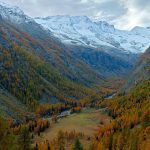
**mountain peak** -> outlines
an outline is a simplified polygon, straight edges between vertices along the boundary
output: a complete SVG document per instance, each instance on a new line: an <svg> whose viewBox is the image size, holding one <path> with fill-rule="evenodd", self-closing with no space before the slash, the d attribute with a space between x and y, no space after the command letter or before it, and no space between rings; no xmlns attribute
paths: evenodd
<svg viewBox="0 0 150 150"><path fill-rule="evenodd" d="M24 13L19 7L10 5L2 2L0 2L0 14L4 20L5 19L8 20L13 23L21 23L26 21L27 22L32 21L30 20L34 20L33 19L24 14Z"/></svg>
<svg viewBox="0 0 150 150"><path fill-rule="evenodd" d="M2 9L2 6L4 10L4 8L7 9L8 9L12 11L13 12L18 13L24 15L24 13L18 6L14 6L3 2L0 2L0 6Z"/></svg>

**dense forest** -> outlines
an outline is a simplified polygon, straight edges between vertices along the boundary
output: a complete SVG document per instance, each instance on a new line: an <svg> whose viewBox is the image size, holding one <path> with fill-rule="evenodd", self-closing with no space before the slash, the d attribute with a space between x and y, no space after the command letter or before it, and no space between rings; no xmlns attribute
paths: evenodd
<svg viewBox="0 0 150 150"><path fill-rule="evenodd" d="M146 149L146 150L150 149L150 94L150 56L149 58L150 49L147 49L147 51L141 57L135 69L130 77L122 89L118 94L118 95L111 99L106 101L100 102L99 106L107 108L108 110L109 115L113 118L110 124L99 129L98 133L96 136L96 141L94 145L95 147L93 148L102 149L128 149L135 150L139 149L141 150Z"/></svg>
<svg viewBox="0 0 150 150"><path fill-rule="evenodd" d="M110 124L99 129L97 136L96 134L96 139L94 145L96 150L97 149L128 149L135 150L140 149L140 150L144 149L148 150L150 147L149 148L150 139L149 134L150 136L150 109L149 111L150 105L150 81L148 80L143 82L138 85L127 94L123 96L121 95L115 97L110 100L102 102L100 107L107 107L108 109L109 115L113 118Z"/></svg>
<svg viewBox="0 0 150 150"><path fill-rule="evenodd" d="M60 76L60 74L56 72L54 68L37 57L28 52L21 48L16 45L12 45L7 49L1 48L1 52L3 57L1 58L2 62L3 62L1 66L2 70L1 74L1 80L0 84L17 98L22 100L25 103L30 105L38 100L39 100L43 97L41 96L49 97L53 96L58 97L59 97L60 100L71 99L71 97L75 99L77 98L81 98L89 93L90 95L91 90L87 88L74 83ZM34 108L34 103L33 106L30 106Z"/></svg>

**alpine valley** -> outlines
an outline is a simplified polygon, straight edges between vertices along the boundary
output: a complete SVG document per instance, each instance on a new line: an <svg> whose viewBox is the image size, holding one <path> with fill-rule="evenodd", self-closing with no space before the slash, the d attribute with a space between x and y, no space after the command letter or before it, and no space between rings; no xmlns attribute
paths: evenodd
<svg viewBox="0 0 150 150"><path fill-rule="evenodd" d="M38 17L34 18L27 15L18 7L9 5L0 1L0 149L5 150L81 150L85 149L96 150L150 150L150 27L143 27L137 26L130 30L120 30L105 21L96 20L86 16L74 16L64 15L43 17Z"/></svg>

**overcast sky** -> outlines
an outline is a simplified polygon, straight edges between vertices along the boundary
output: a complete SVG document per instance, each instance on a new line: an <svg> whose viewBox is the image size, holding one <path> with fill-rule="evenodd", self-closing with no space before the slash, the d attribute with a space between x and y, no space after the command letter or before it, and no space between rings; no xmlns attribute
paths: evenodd
<svg viewBox="0 0 150 150"><path fill-rule="evenodd" d="M85 15L91 17L97 18L101 20L105 20L115 25L115 27L122 29L130 29L134 27L135 26L150 26L150 0L0 0L0 1L9 3L15 5L19 6L26 14L32 17L43 16L64 15Z"/></svg>

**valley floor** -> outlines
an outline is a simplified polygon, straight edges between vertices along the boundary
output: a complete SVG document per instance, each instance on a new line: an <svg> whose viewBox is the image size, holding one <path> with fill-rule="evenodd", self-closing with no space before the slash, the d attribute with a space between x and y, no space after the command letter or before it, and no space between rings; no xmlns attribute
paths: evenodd
<svg viewBox="0 0 150 150"><path fill-rule="evenodd" d="M89 142L89 139L93 141L94 135L100 126L102 126L110 122L111 118L101 109L98 110L89 108L84 108L80 113L74 114L71 115L65 118L60 119L58 122L59 123L52 123L50 128L48 129L39 136L36 136L34 140L35 143L39 143L47 140L51 142L53 140L58 137L57 136L58 132L61 130L64 132L69 132L74 131L77 133L83 133L85 138L84 137L81 141L83 145L85 145L84 149L85 148L90 146L91 142Z"/></svg>

